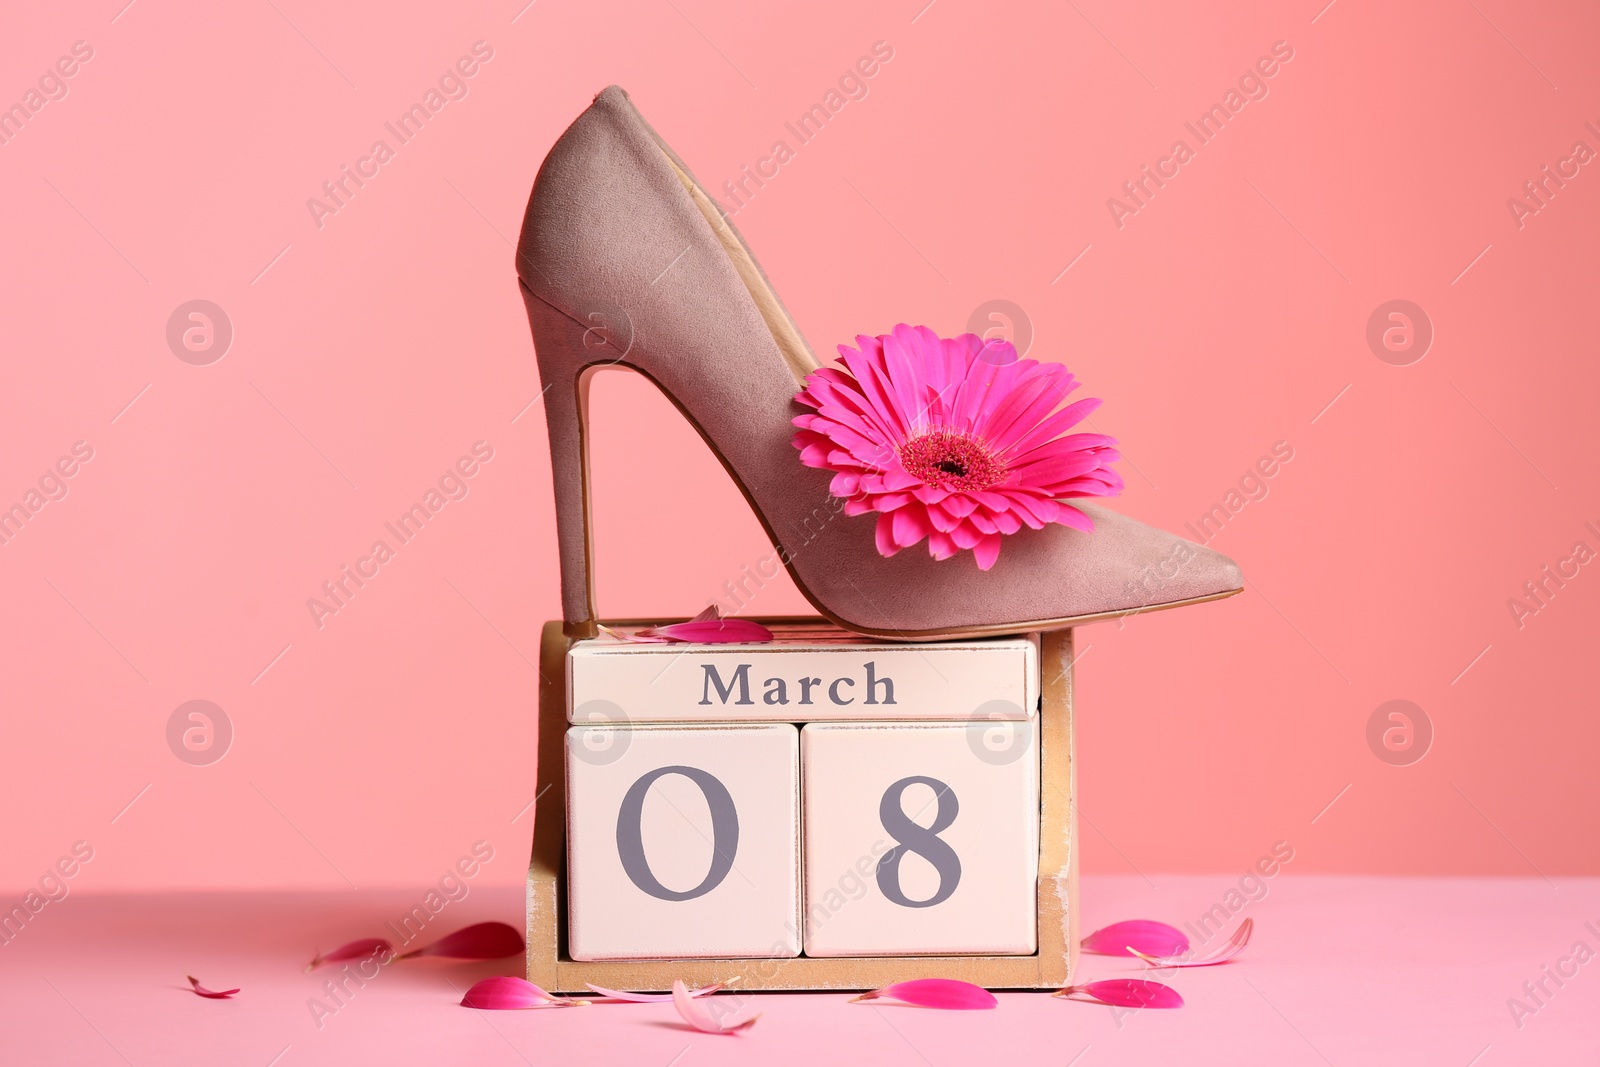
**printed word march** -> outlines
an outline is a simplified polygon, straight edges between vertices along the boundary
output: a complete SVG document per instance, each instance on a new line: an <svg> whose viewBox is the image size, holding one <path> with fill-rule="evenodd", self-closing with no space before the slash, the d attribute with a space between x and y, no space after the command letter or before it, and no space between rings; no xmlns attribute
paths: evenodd
<svg viewBox="0 0 1600 1067"><path fill-rule="evenodd" d="M832 679L824 686L824 678L802 676L794 679L798 703L804 705L813 704L813 689L819 694L825 691L827 701L840 706L856 703L856 697L851 692L863 692L865 705L880 704L880 686L882 695L881 704L895 705L893 680L887 676L877 677L875 662L870 660L865 663L863 686L857 691L857 678L846 675ZM706 663L702 666L704 674L704 689L699 705L711 705L713 692L720 703L727 704L732 696L735 704L752 705L751 663L739 663L725 682L714 664ZM790 699L790 683L784 677L770 676L760 681L761 701L769 705L789 705Z"/></svg>
<svg viewBox="0 0 1600 1067"><path fill-rule="evenodd" d="M826 625L791 622L775 627L776 640L772 646L638 644L611 639L582 641L573 646L565 664L568 684L584 697L574 703L573 723L660 721L763 721L796 722L860 718L916 720L1026 719L1039 702L1037 641L1028 637L902 644L847 640Z"/></svg>

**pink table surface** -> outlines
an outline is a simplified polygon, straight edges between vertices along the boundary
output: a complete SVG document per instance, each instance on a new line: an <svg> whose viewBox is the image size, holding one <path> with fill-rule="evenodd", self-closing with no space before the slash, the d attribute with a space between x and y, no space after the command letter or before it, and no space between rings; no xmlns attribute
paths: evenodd
<svg viewBox="0 0 1600 1067"><path fill-rule="evenodd" d="M685 1029L669 1004L487 1013L458 1007L461 991L483 975L516 972L517 960L480 964L411 960L385 969L318 1026L307 1005L329 974L302 972L313 950L372 935L421 899L422 891L385 890L321 894L75 895L47 906L0 954L4 1027L0 1061L21 1064L230 1064L281 1067L332 1063L473 1064L620 1063L682 1067L722 1063L954 1064L1002 1061L1095 1067L1099 1064L1438 1064L1446 1067L1600 1063L1600 959L1584 965L1518 1025L1506 1003L1581 943L1599 948L1600 879L1412 879L1284 875L1246 912L1257 919L1257 937L1238 963L1176 974L1187 1007L1117 1018L1109 1008L1030 994L1002 994L998 1011L963 1013L849 1003L843 994L761 995L762 1020L742 1037L709 1036ZM1191 922L1234 886L1226 875L1089 878L1082 889L1086 929L1131 916ZM515 888L482 887L438 916L439 932L488 918L519 922L522 898ZM1138 974L1130 960L1085 956L1084 978ZM232 1001L203 1000L186 991L185 973L215 988L243 987Z"/></svg>

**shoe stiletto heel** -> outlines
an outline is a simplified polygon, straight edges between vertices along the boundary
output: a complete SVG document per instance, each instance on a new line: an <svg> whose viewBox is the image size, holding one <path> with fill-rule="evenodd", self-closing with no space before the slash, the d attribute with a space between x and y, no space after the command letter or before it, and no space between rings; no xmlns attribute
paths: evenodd
<svg viewBox="0 0 1600 1067"><path fill-rule="evenodd" d="M602 91L550 150L536 180L517 249L517 268L536 348L550 439L566 633L577 638L597 633L585 420L588 377L604 365L630 369L653 381L699 432L751 505L798 588L818 612L855 633L891 639L922 640L1060 629L1084 622L1227 597L1241 590L1240 569L1227 557L1089 502L1073 501L1095 524L1092 533L1053 523L1011 536L990 570L980 570L968 553L938 561L925 552L901 551L885 559L877 548L874 516L846 514L830 490L831 472L802 465L793 444L797 392L819 364L738 233L680 160L641 117L620 87Z"/></svg>
<svg viewBox="0 0 1600 1067"><path fill-rule="evenodd" d="M598 617L595 607L587 438L587 406L590 374L601 363L592 360L597 349L607 350L603 337L539 300L526 286L522 286L539 367L551 454L565 634L573 640L597 636Z"/></svg>

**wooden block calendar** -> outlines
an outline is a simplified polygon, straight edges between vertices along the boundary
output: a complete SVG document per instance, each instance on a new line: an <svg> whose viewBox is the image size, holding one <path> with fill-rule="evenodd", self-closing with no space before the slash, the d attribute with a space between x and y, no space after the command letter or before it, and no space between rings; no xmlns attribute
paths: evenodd
<svg viewBox="0 0 1600 1067"><path fill-rule="evenodd" d="M745 990L865 990L911 977L956 977L990 988L1056 988L1069 984L1076 960L1077 899L1070 630L1034 637L905 644L871 642L812 619L763 619L777 638L771 645L631 645L612 638L571 642L553 622L542 633L537 802L527 904L528 978L550 991L584 992L586 983L641 991L720 982ZM608 623L614 630L652 624L641 620Z"/></svg>

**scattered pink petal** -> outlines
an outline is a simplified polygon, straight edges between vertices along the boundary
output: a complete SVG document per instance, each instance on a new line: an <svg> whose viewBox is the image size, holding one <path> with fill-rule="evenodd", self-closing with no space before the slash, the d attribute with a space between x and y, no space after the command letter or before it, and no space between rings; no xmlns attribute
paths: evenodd
<svg viewBox="0 0 1600 1067"><path fill-rule="evenodd" d="M896 983L853 998L852 1002L886 998L917 1006L953 1010L977 1010L994 1009L999 1005L997 999L985 989L964 981L949 979L931 978Z"/></svg>
<svg viewBox="0 0 1600 1067"><path fill-rule="evenodd" d="M733 1034L742 1032L753 1026L760 1016L756 1015L738 1022L726 1022L709 1008L704 1001L692 997L682 981L676 979L673 984L672 1001L680 1017L693 1028L705 1033Z"/></svg>
<svg viewBox="0 0 1600 1067"><path fill-rule="evenodd" d="M1166 968L1209 966L1226 962L1239 954L1249 942L1253 929L1253 918L1246 918L1227 942L1206 956L1192 957L1186 954L1161 957L1138 951L1132 953L1152 966Z"/></svg>
<svg viewBox="0 0 1600 1067"><path fill-rule="evenodd" d="M1177 1008L1183 1006L1183 999L1174 989L1160 983L1138 979L1109 979L1066 988L1052 995L1071 999L1088 1000L1113 1006L1133 1008Z"/></svg>
<svg viewBox="0 0 1600 1067"><path fill-rule="evenodd" d="M772 632L761 624L737 618L728 618L713 621L672 624L639 632L641 636L653 637L658 636L674 642L697 643L771 643L774 638Z"/></svg>
<svg viewBox="0 0 1600 1067"><path fill-rule="evenodd" d="M669 624L637 631L632 638L649 644L658 641L696 643L769 643L774 639L772 632L763 625L747 620L735 618L718 618L718 619Z"/></svg>
<svg viewBox="0 0 1600 1067"><path fill-rule="evenodd" d="M499 922L485 922L472 925L450 934L427 946L401 955L397 959L406 959L421 956L431 956L460 959L496 959L520 954L526 949L521 933L507 924Z"/></svg>
<svg viewBox="0 0 1600 1067"><path fill-rule="evenodd" d="M1131 920L1112 924L1083 937L1082 946L1085 951L1104 955L1131 956L1145 954L1161 957L1182 955L1189 950L1189 941L1181 931L1167 924L1148 920Z"/></svg>
<svg viewBox="0 0 1600 1067"><path fill-rule="evenodd" d="M335 949L325 955L319 954L304 969L309 972L325 964L366 958L375 954L380 954L392 957L393 950L389 942L383 939L363 939L350 942Z"/></svg>
<svg viewBox="0 0 1600 1067"><path fill-rule="evenodd" d="M588 1005L587 1000L552 995L538 986L522 978L513 976L497 976L484 979L474 984L461 999L461 1006L491 1010L503 1010Z"/></svg>
<svg viewBox="0 0 1600 1067"><path fill-rule="evenodd" d="M201 986L197 979L192 976L186 976L196 994L202 997L212 999L228 999L240 992L239 988L220 991L214 991Z"/></svg>
<svg viewBox="0 0 1600 1067"><path fill-rule="evenodd" d="M673 993L638 993L608 989L586 982L589 989L599 996L614 1000L636 1003L665 1003L673 1000ZM716 983L688 991L688 995L692 998L704 996L718 991L723 988L723 983Z"/></svg>
<svg viewBox="0 0 1600 1067"><path fill-rule="evenodd" d="M713 603L693 618L684 622L644 628L631 633L602 626L601 630L625 641L652 644L678 642L701 643L769 643L775 639L772 632L760 624L744 619L722 617L717 606Z"/></svg>

